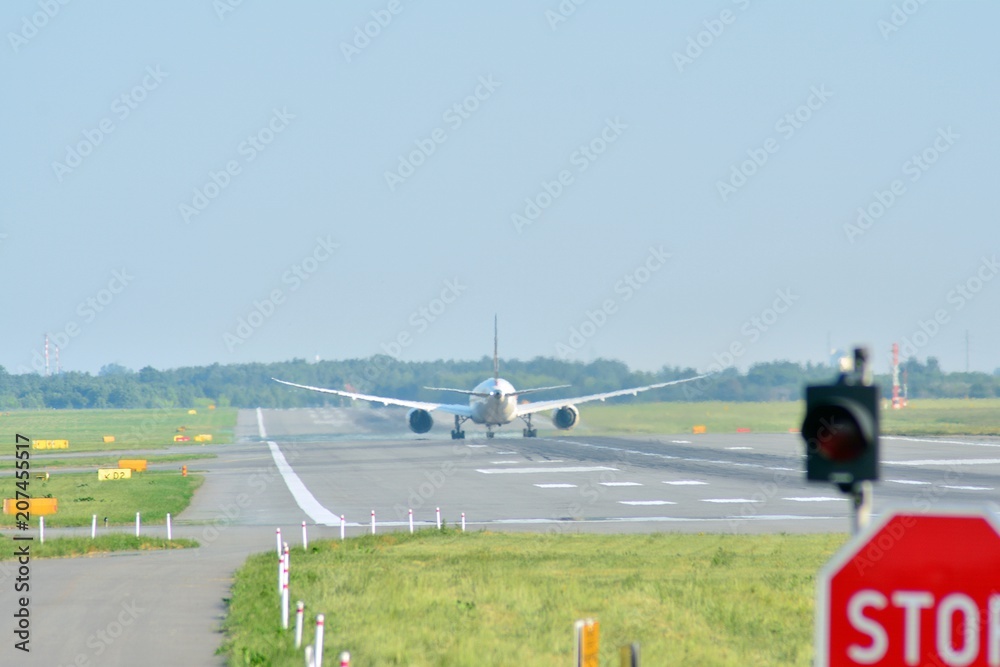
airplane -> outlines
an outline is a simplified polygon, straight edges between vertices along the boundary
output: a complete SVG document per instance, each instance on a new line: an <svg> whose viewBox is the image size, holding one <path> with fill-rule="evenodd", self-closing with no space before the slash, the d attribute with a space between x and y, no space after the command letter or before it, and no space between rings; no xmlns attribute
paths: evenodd
<svg viewBox="0 0 1000 667"><path fill-rule="evenodd" d="M707 374L671 381L572 398L567 398L525 403L519 403L518 398L527 394L563 388L571 385L562 385L516 390L510 382L499 377L497 325L495 319L494 336L493 377L482 382L472 390L437 387L424 387L436 391L446 391L469 395L468 405L427 402L376 396L340 390L304 385L273 378L272 380L289 386L371 402L410 408L407 417L408 426L415 434L427 433L433 426L432 411L439 411L453 415L455 427L451 432L452 439L465 439L465 433L461 426L466 420L485 425L487 438L494 438L494 428L508 424L519 418L527 425L522 431L524 438L537 437L537 430L532 425L532 417L535 413L552 410L552 420L555 427L561 430L571 429L578 422L579 414L576 404L629 395L704 378Z"/></svg>

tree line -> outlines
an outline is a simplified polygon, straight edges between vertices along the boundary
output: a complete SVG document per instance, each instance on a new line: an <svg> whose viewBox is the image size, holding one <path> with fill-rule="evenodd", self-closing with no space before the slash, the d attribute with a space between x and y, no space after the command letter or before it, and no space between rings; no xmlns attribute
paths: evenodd
<svg viewBox="0 0 1000 667"><path fill-rule="evenodd" d="M137 371L115 364L105 365L97 375L83 372L67 372L47 377L35 373L11 375L0 365L0 410L58 408L137 408L188 407L210 404L243 408L263 407L280 408L348 405L349 399L284 386L270 380L274 377L297 383L414 400L464 402L467 397L427 390L426 386L471 389L491 373L492 361L488 356L476 361L402 361L385 354L363 359L311 362L301 359L272 363L229 364L159 370L148 366ZM729 367L700 380L614 400L619 401L785 401L801 399L804 385L832 381L838 373L827 365L777 361L754 364L744 371ZM512 360L502 361L502 375L518 388L571 384L570 388L538 395L540 400L562 396L591 394L697 376L695 369L665 366L656 372L630 370L623 362L600 359L587 363L540 357L528 361ZM945 373L933 356L925 361L910 359L901 365L902 374L907 380L909 398L982 398L1000 396L1000 373ZM887 376L875 376L884 396L890 395L891 379Z"/></svg>

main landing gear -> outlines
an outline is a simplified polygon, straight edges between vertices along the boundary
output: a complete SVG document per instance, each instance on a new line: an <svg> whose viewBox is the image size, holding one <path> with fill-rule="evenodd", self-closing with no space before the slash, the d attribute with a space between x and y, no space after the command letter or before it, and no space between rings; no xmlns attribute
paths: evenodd
<svg viewBox="0 0 1000 667"><path fill-rule="evenodd" d="M452 439L465 439L465 432L461 428L461 424L468 418L463 418L458 415L455 415L455 428L451 431L451 435Z"/></svg>
<svg viewBox="0 0 1000 667"><path fill-rule="evenodd" d="M523 429L522 433L524 438L532 438L537 437L537 430L531 427L531 414L529 414L524 417L520 417L526 422L527 427Z"/></svg>

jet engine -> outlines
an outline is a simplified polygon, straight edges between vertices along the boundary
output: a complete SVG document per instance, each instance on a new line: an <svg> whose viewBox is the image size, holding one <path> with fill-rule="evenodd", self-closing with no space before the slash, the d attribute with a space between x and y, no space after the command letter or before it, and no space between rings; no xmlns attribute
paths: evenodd
<svg viewBox="0 0 1000 667"><path fill-rule="evenodd" d="M408 412L407 417L408 424L411 431L420 434L427 433L432 428L433 422L432 416L428 411L423 409L413 408Z"/></svg>
<svg viewBox="0 0 1000 667"><path fill-rule="evenodd" d="M573 427L576 423L578 419L579 413L578 409L572 405L566 405L553 411L552 418L555 427L565 430Z"/></svg>

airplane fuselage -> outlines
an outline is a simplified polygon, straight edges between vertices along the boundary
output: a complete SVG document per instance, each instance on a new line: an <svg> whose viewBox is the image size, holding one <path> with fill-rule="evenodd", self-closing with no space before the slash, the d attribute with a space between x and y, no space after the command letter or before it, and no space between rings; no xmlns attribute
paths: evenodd
<svg viewBox="0 0 1000 667"><path fill-rule="evenodd" d="M501 378L490 378L477 385L473 391L478 395L470 396L469 402L472 413L471 419L475 424L502 425L512 422L516 417L517 398L514 387L507 381Z"/></svg>

